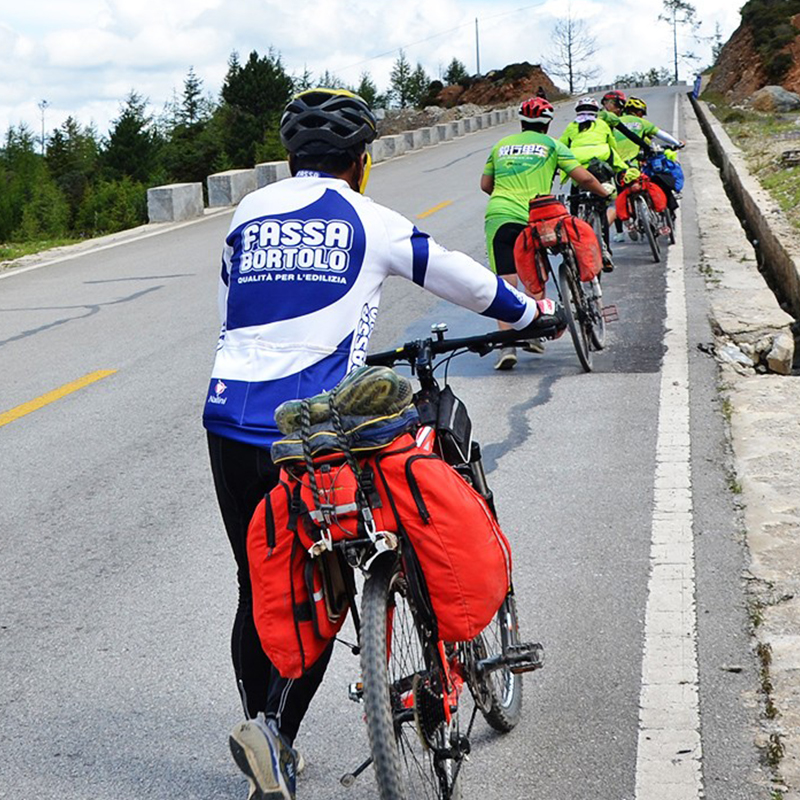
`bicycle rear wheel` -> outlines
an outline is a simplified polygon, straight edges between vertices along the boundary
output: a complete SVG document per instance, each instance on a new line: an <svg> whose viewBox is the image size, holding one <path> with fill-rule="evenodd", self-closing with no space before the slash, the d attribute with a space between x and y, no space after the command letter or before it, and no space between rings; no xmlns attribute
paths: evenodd
<svg viewBox="0 0 800 800"><path fill-rule="evenodd" d="M670 230L669 235L669 243L674 246L675 243L675 232L674 228L675 224L675 219L671 210L668 206L664 212L665 221L668 226Z"/></svg>
<svg viewBox="0 0 800 800"><path fill-rule="evenodd" d="M578 276L578 270L571 252L568 248L563 255L563 260L559 268L558 285L571 337L580 363L584 370L589 373L592 369L592 354L590 346L590 337L587 321L588 316L583 291Z"/></svg>
<svg viewBox="0 0 800 800"><path fill-rule="evenodd" d="M588 313L591 321L590 334L591 342L595 349L602 350L605 344L606 330L606 321L603 312L602 292L600 282L600 274L593 279L591 283L585 285L585 293L587 298L588 308Z"/></svg>
<svg viewBox="0 0 800 800"><path fill-rule="evenodd" d="M362 600L361 659L365 715L375 772L381 800L458 800L460 780L452 781L456 762L443 756L457 723L445 721L442 698L441 671L435 651L436 644L423 634L409 586L397 560L385 557L374 564L365 583Z"/></svg>
<svg viewBox="0 0 800 800"><path fill-rule="evenodd" d="M653 215L644 198L640 196L636 198L637 215L642 224L645 236L647 240L655 263L659 263L661 259L660 245L658 241L658 233L654 226Z"/></svg>

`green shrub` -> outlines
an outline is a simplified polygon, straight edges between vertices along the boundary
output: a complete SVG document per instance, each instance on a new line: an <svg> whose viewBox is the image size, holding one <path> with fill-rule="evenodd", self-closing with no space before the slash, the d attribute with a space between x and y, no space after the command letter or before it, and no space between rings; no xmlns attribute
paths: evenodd
<svg viewBox="0 0 800 800"><path fill-rule="evenodd" d="M76 229L85 236L93 236L110 233L138 226L147 223L147 199L145 186L125 176L120 180L100 183L88 191L79 209L76 221Z"/></svg>
<svg viewBox="0 0 800 800"><path fill-rule="evenodd" d="M61 238L67 234L69 223L69 207L63 193L52 180L41 180L32 187L31 195L23 209L21 224L14 234L14 240L25 242L50 238Z"/></svg>

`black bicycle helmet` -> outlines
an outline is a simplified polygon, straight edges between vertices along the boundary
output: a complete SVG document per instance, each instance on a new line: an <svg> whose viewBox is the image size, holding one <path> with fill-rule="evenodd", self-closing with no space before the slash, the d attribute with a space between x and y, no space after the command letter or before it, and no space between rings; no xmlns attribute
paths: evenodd
<svg viewBox="0 0 800 800"><path fill-rule="evenodd" d="M376 136L376 119L366 102L360 96L343 89L316 88L301 92L292 99L284 111L280 124L280 138L287 151L298 156L318 156L333 152L346 152L355 156L362 151L362 146L374 140Z"/></svg>

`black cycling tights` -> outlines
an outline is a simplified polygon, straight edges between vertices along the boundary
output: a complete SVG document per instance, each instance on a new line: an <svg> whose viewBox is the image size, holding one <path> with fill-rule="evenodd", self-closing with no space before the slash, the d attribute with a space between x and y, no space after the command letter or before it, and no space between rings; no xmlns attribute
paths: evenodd
<svg viewBox="0 0 800 800"><path fill-rule="evenodd" d="M257 505L268 491L277 484L279 471L271 461L267 450L208 433L209 456L219 505L236 562L239 596L231 643L233 666L246 717L251 718L262 712L277 719L279 728L286 738L292 743L311 701L321 682L332 652L332 644L309 672L300 679L290 680L282 678L263 652L253 619L252 595L247 557L246 540L248 525Z"/></svg>

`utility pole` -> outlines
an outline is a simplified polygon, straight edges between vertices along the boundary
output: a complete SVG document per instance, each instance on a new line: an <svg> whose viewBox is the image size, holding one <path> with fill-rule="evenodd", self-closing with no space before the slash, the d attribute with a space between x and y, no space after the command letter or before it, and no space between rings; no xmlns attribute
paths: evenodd
<svg viewBox="0 0 800 800"><path fill-rule="evenodd" d="M476 70L478 77L481 74L480 69L479 43L479 38L478 19L476 16L475 21L475 29L476 51Z"/></svg>
<svg viewBox="0 0 800 800"><path fill-rule="evenodd" d="M673 7L673 20L672 24L673 28L673 38L674 60L674 76L675 82L677 85L679 79L678 70L678 62L677 39L677 9Z"/></svg>
<svg viewBox="0 0 800 800"><path fill-rule="evenodd" d="M41 128L42 132L41 137L41 146L42 156L46 155L45 154L45 111L49 104L48 100L42 99L37 105L40 110L41 114Z"/></svg>

